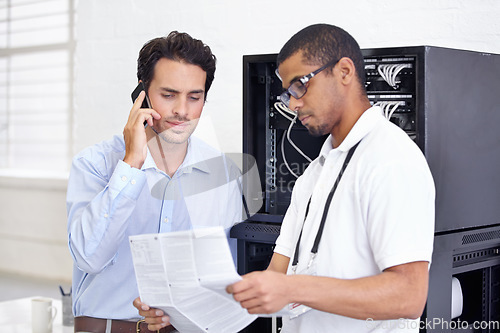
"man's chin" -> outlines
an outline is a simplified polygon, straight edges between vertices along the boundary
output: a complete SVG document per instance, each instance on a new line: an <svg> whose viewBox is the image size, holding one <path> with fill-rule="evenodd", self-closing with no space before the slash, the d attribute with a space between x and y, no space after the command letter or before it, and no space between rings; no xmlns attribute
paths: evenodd
<svg viewBox="0 0 500 333"><path fill-rule="evenodd" d="M158 134L160 138L166 142L176 144L180 144L184 143L188 140L192 133L190 132L180 132L169 130Z"/></svg>
<svg viewBox="0 0 500 333"><path fill-rule="evenodd" d="M320 129L312 127L311 128L307 127L309 134L314 137L320 137L324 135L320 130Z"/></svg>

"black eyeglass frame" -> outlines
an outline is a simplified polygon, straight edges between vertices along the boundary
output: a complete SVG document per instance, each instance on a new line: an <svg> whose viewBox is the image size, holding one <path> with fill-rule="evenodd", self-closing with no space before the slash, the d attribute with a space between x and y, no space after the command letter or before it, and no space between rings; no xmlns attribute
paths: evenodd
<svg viewBox="0 0 500 333"><path fill-rule="evenodd" d="M280 101L284 103L288 108L290 101L290 96L292 96L296 99L300 99L306 94L307 90L306 83L312 79L315 76L325 69L329 67L337 64L340 59L333 61L329 62L318 69L291 82L290 86L280 95ZM280 80L282 80L279 74L278 69L276 69L275 73Z"/></svg>

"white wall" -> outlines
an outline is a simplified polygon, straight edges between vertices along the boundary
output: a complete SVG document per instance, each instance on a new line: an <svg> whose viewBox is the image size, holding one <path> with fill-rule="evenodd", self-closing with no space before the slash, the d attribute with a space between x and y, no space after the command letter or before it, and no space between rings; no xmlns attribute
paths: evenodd
<svg viewBox="0 0 500 333"><path fill-rule="evenodd" d="M77 8L77 33L75 97L75 153L84 147L122 132L131 104L130 94L136 83L136 59L140 48L149 39L177 30L186 32L210 45L219 60L216 75L197 134L227 152L240 152L242 143L242 56L248 54L277 53L290 36L307 25L320 22L338 25L352 34L363 48L400 46L430 45L473 50L500 54L500 2L495 0L381 0L377 1L363 0L340 1L336 0L309 1L233 0L105 0L79 0ZM71 263L66 244L65 181L60 179L28 180L8 176L0 179L0 270L60 279L71 279Z"/></svg>
<svg viewBox="0 0 500 333"><path fill-rule="evenodd" d="M65 200L67 181L64 177L53 175L45 175L42 179L38 175L24 176L3 173L0 177L0 196L1 200L0 221L0 271L49 279L55 279L66 282L71 281L72 261L66 241Z"/></svg>

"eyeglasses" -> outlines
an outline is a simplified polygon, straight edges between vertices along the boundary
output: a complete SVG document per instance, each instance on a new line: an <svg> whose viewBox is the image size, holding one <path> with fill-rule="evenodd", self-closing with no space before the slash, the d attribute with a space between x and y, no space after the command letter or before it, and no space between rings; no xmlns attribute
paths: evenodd
<svg viewBox="0 0 500 333"><path fill-rule="evenodd" d="M316 70L304 76L293 81L290 85L280 96L280 99L288 108L290 103L290 96L292 96L296 99L300 99L306 94L307 90L306 83L310 80L315 76L325 69L336 64L339 60L335 60L328 63ZM278 77L282 81L277 68L275 72Z"/></svg>

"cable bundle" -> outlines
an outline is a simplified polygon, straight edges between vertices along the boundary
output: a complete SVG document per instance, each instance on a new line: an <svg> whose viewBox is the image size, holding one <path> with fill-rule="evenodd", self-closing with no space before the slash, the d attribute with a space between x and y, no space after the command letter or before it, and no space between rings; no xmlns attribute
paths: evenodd
<svg viewBox="0 0 500 333"><path fill-rule="evenodd" d="M374 106L379 106L383 109L386 119L390 119L399 106L404 106L406 102L400 101L386 101L380 102L381 101L374 103Z"/></svg>
<svg viewBox="0 0 500 333"><path fill-rule="evenodd" d="M377 70L381 77L394 89L398 89L398 84L402 81L396 81L396 78L399 73L405 68L411 68L411 64L383 64L378 66Z"/></svg>

